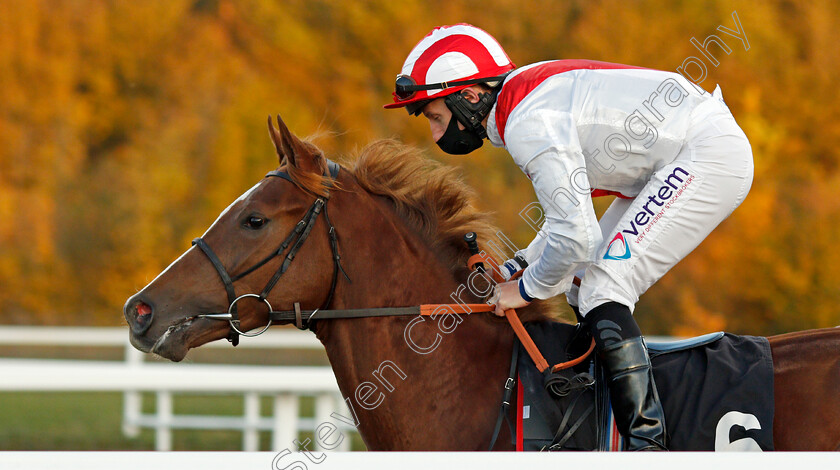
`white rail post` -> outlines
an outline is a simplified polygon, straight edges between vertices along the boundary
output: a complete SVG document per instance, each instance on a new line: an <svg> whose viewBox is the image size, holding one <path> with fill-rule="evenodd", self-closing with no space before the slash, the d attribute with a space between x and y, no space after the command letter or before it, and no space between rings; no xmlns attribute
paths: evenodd
<svg viewBox="0 0 840 470"><path fill-rule="evenodd" d="M259 450L259 430L260 408L260 399L258 394L254 392L247 392L244 397L244 418L243 441L243 450L247 452L255 452Z"/></svg>
<svg viewBox="0 0 840 470"><path fill-rule="evenodd" d="M344 416L352 416L352 414L345 404L344 397L340 394L334 394L333 397L335 405L335 411ZM341 431L344 438L339 445L336 450L342 452L346 452L351 450L351 437L349 432L344 432L348 428L342 429L340 424Z"/></svg>
<svg viewBox="0 0 840 470"><path fill-rule="evenodd" d="M172 434L171 430L173 411L172 393L168 391L158 391L156 394L157 399L156 408L156 418L155 449L158 451L172 451Z"/></svg>
<svg viewBox="0 0 840 470"><path fill-rule="evenodd" d="M273 413L274 417L272 436L272 451L277 452L283 449L289 448L295 451L293 442L298 436L299 401L296 395L289 393L282 393L275 396Z"/></svg>
<svg viewBox="0 0 840 470"><path fill-rule="evenodd" d="M320 393L315 398L315 419L313 432L314 434L314 448L321 451L329 450L320 446L316 428L323 423L330 423L333 421L330 416L330 415L335 409L333 394L331 393Z"/></svg>
<svg viewBox="0 0 840 470"><path fill-rule="evenodd" d="M126 390L123 395L123 416L122 431L125 436L134 438L139 436L140 432L139 421L142 411L142 398L140 392L133 390ZM131 369L139 369L143 362L143 353L133 347L130 343L126 341L125 352L125 359L127 366Z"/></svg>

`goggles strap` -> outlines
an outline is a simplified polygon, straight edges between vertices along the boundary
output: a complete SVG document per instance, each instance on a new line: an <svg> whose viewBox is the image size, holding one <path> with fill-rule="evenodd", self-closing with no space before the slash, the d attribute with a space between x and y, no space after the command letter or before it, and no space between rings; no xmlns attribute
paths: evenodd
<svg viewBox="0 0 840 470"><path fill-rule="evenodd" d="M407 100L412 98L415 92L419 91L436 90L444 90L451 87L456 86L470 85L498 81L503 81L508 74L499 75L501 76L478 78L474 79L445 82L421 85L417 85L412 77L405 75L401 75L397 77L397 82L395 86L395 95L401 100ZM409 84L399 84L400 80L406 80L412 82Z"/></svg>

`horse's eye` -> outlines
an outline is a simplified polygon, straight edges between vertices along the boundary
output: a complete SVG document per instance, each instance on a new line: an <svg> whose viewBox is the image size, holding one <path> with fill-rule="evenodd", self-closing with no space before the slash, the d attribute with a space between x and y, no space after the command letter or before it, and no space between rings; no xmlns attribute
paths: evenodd
<svg viewBox="0 0 840 470"><path fill-rule="evenodd" d="M254 229L259 229L263 227L266 222L266 219L259 216L253 215L248 217L244 224L247 228Z"/></svg>

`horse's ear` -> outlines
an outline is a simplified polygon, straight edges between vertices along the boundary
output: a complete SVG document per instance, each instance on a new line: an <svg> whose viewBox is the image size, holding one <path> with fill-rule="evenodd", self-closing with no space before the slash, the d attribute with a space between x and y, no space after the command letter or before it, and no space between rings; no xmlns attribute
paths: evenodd
<svg viewBox="0 0 840 470"><path fill-rule="evenodd" d="M274 126L270 114L268 117L268 124L269 134L274 146L280 162L285 156L293 153L290 146L277 129ZM278 123L286 132L290 134L285 125L278 115Z"/></svg>
<svg viewBox="0 0 840 470"><path fill-rule="evenodd" d="M268 125L269 133L277 153L281 165L284 158L292 165L300 169L315 172L320 172L315 159L319 156L313 153L307 145L306 145L291 132L278 114L277 117L277 128L275 128L272 122L271 116L268 117Z"/></svg>

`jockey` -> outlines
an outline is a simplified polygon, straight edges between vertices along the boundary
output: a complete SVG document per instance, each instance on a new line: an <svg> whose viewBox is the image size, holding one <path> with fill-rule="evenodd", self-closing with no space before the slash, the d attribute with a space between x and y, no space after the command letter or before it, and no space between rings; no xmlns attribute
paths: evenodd
<svg viewBox="0 0 840 470"><path fill-rule="evenodd" d="M753 181L752 147L722 99L719 87L711 95L676 73L590 60L555 60L516 68L498 42L485 31L467 24L437 27L413 48L397 78L393 101L384 108L406 107L411 115L423 114L429 121L433 138L442 150L451 154L467 154L482 146L484 139L507 150L522 172L531 180L545 218L536 239L504 264L506 278L524 267L520 280L498 284L495 293L496 314L565 292L569 304L589 326L607 373L613 413L628 450L666 450L665 424L645 343L632 313L639 296L686 256L743 201ZM591 198L603 195L618 196L598 221Z"/></svg>

